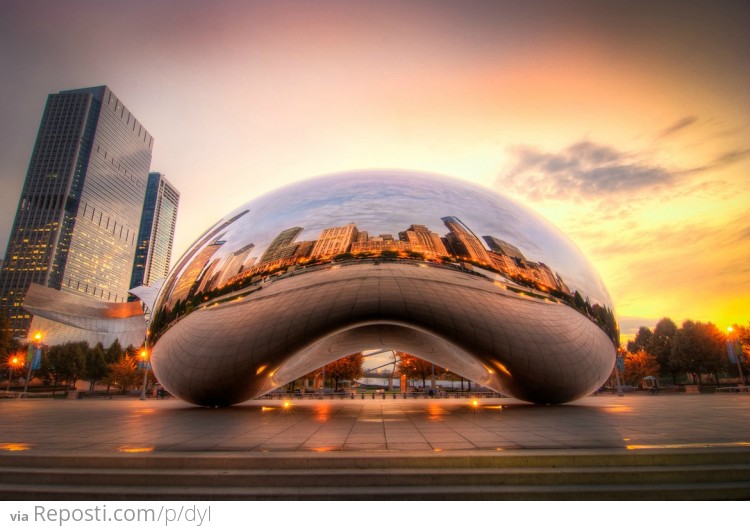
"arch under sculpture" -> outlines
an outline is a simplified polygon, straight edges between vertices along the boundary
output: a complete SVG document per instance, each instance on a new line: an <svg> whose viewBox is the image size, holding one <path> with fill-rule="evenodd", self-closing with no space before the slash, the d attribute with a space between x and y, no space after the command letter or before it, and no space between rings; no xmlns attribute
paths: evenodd
<svg viewBox="0 0 750 527"><path fill-rule="evenodd" d="M535 403L564 403L587 395L605 382L613 367L618 336L611 300L598 275L572 243L542 218L507 198L461 181L419 173L370 171L315 178L262 196L226 216L199 238L174 267L158 295L151 326L152 360L156 376L172 394L197 405L226 406L262 395L336 359L363 350L387 347L416 355L499 392Z"/></svg>

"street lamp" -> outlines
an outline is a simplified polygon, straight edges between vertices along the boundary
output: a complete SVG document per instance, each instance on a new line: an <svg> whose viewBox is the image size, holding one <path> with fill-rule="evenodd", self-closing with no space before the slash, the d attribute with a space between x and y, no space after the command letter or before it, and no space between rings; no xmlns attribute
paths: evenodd
<svg viewBox="0 0 750 527"><path fill-rule="evenodd" d="M734 326L729 326L727 329L728 334L727 345L730 361L734 358L737 364L739 376L739 385L744 386L745 382L743 373L742 368L742 364L740 359L741 347L740 349L740 353L736 353L735 340L733 334L734 330Z"/></svg>
<svg viewBox="0 0 750 527"><path fill-rule="evenodd" d="M31 375L33 370L34 364L40 360L41 350L41 344L42 336L41 332L37 331L34 335L33 340L35 346L33 354L29 353L27 355L27 359L28 365L26 383L25 381L24 388L23 397L27 397L28 389L31 379Z"/></svg>
<svg viewBox="0 0 750 527"><path fill-rule="evenodd" d="M9 358L7 363L8 367L9 373L8 383L6 389L6 393L9 393L12 380L13 370L23 366L23 364L17 355L12 356L14 357Z"/></svg>
<svg viewBox="0 0 750 527"><path fill-rule="evenodd" d="M620 370L624 372L624 353L619 353L619 349L616 354L615 375L616 375L617 391L616 393L618 397L623 397L624 393L622 388L622 384L620 380L619 372Z"/></svg>
<svg viewBox="0 0 750 527"><path fill-rule="evenodd" d="M143 347L140 352L140 358L143 365L144 373L144 377L142 390L140 400L146 400L146 389L148 369L148 365L149 355L148 351L146 347Z"/></svg>

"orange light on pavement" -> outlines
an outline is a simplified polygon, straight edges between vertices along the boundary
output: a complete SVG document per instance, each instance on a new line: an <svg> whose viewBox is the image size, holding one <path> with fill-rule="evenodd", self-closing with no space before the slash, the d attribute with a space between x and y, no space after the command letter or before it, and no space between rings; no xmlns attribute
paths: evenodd
<svg viewBox="0 0 750 527"><path fill-rule="evenodd" d="M138 447L134 446L122 446L118 448L118 452L125 453L148 453L154 450L154 446L142 446Z"/></svg>
<svg viewBox="0 0 750 527"><path fill-rule="evenodd" d="M0 450L13 451L24 451L31 449L30 444L26 443L0 443Z"/></svg>

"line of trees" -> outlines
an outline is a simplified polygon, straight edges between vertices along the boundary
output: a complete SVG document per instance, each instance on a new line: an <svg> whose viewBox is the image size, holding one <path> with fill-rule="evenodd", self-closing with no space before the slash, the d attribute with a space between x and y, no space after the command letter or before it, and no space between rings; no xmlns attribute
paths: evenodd
<svg viewBox="0 0 750 527"><path fill-rule="evenodd" d="M106 385L107 394L113 389L121 393L142 386L143 374L139 369L138 350L131 346L125 348L116 340L106 349L100 342L91 348L87 342L70 342L60 345L44 346L39 368L32 372L32 378L40 378L45 385L53 384L53 395L59 386L63 386L66 394L81 379L89 382L89 391L94 391L96 384ZM27 352L18 341L9 337L9 326L6 321L0 320L0 359L5 367L5 376L6 382L24 377L28 374ZM149 372L150 382L154 382L153 374Z"/></svg>
<svg viewBox="0 0 750 527"><path fill-rule="evenodd" d="M624 352L624 379L627 384L639 384L644 377L670 376L673 384L677 384L680 377L686 375L695 384L702 384L704 375L712 376L718 386L720 373L725 372L731 376L739 374L738 365L729 362L727 335L711 322L706 323L686 320L678 327L671 319L665 317L658 321L653 330L644 326L639 328L633 340L627 342ZM746 326L734 325L731 337L739 364L746 379L750 356L750 330Z"/></svg>
<svg viewBox="0 0 750 527"><path fill-rule="evenodd" d="M328 364L323 368L319 368L303 376L302 380L308 379L314 382L316 378L325 378L325 383L335 391L339 391L342 384L347 381L353 381L361 377L364 372L363 368L364 360L364 355L360 352L339 359ZM294 383L290 383L290 389L294 390Z"/></svg>

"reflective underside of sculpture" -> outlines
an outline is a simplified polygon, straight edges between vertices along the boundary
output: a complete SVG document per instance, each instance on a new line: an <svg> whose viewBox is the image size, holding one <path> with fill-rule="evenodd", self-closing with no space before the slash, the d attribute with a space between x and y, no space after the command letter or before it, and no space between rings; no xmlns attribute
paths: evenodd
<svg viewBox="0 0 750 527"><path fill-rule="evenodd" d="M152 362L158 378L170 392L192 403L210 406L230 405L262 395L343 356L366 350L388 348L416 355L493 390L535 403L564 403L589 394L607 380L614 363L617 332L610 298L596 273L569 240L538 216L508 199L475 186L442 177L414 173L366 172L317 178L266 195L233 212L204 233L172 270L157 300L151 328Z"/></svg>

